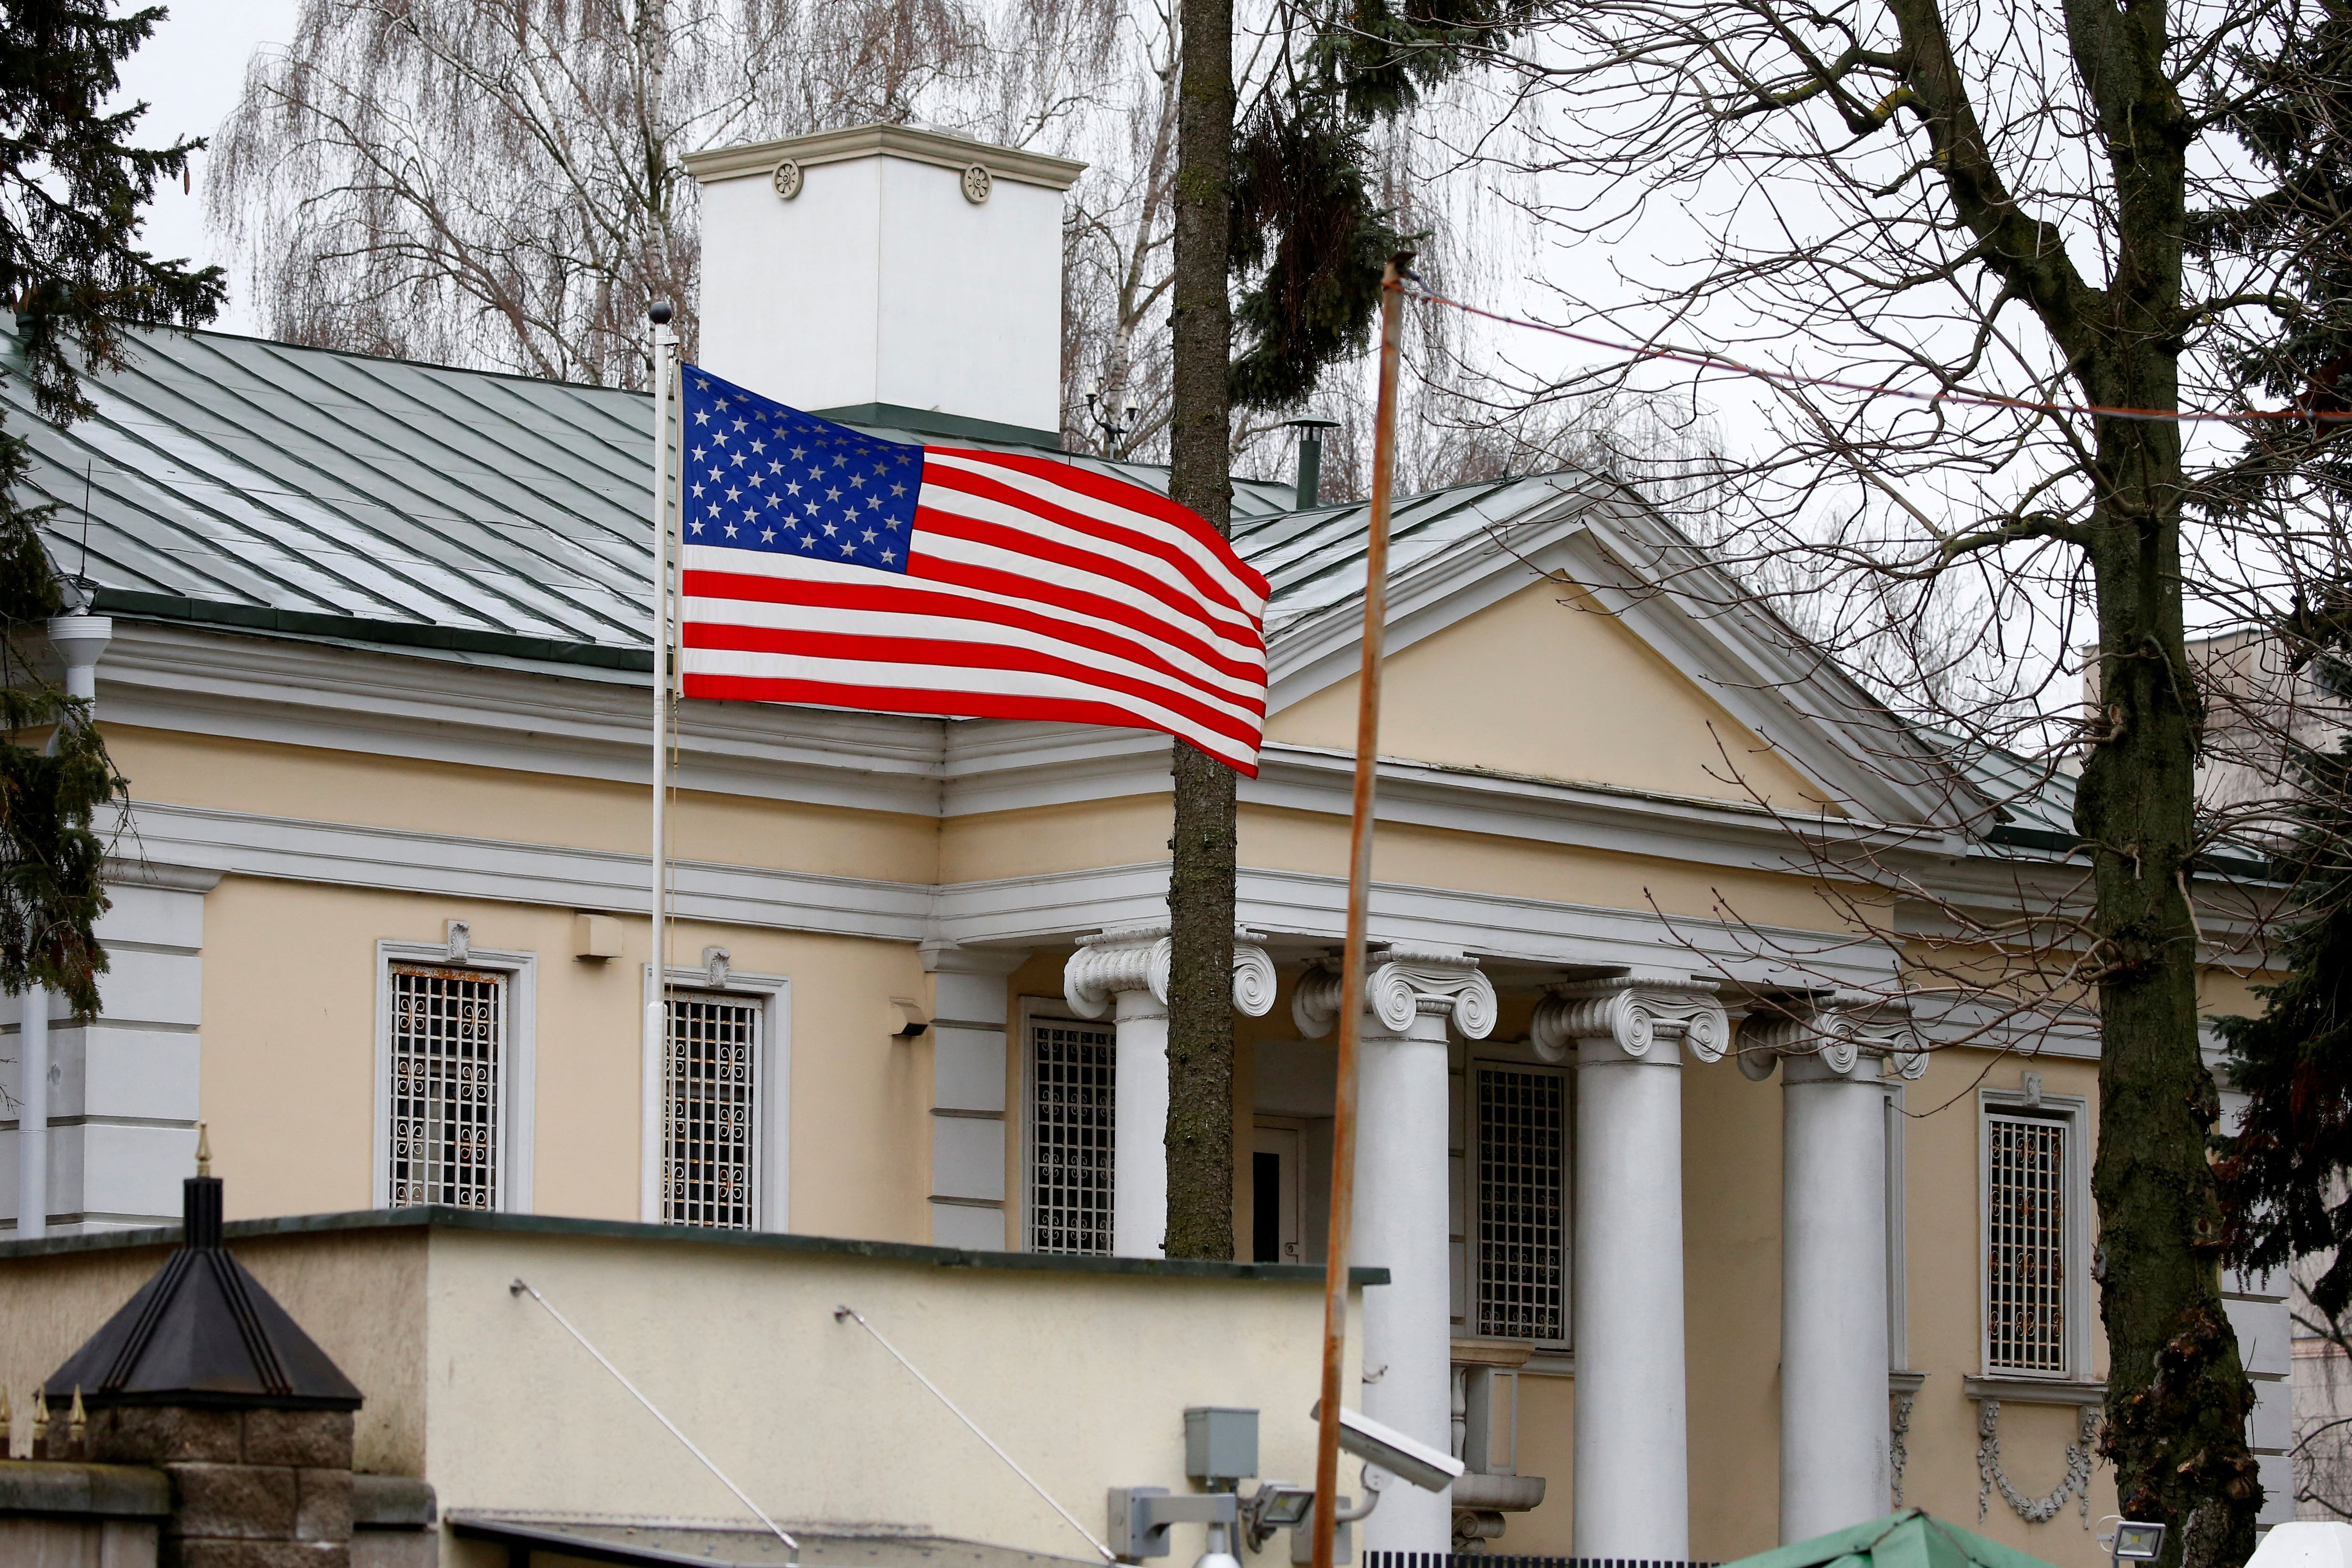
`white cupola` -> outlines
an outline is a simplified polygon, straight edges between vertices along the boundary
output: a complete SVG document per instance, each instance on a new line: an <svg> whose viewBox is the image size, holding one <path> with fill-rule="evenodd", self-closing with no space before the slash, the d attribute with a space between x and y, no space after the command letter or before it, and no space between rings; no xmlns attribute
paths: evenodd
<svg viewBox="0 0 2352 1568"><path fill-rule="evenodd" d="M723 377L797 407L857 422L1058 446L1064 194L1085 164L904 126L877 124L690 154L684 161L702 196L699 363Z"/></svg>

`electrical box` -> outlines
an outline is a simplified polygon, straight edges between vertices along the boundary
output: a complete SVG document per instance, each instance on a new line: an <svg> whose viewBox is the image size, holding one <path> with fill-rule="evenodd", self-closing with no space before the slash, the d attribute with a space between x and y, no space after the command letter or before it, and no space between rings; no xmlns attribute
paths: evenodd
<svg viewBox="0 0 2352 1568"><path fill-rule="evenodd" d="M1191 1478L1212 1483L1233 1483L1258 1474L1258 1410L1225 1407L1190 1407L1185 1410L1186 1472Z"/></svg>

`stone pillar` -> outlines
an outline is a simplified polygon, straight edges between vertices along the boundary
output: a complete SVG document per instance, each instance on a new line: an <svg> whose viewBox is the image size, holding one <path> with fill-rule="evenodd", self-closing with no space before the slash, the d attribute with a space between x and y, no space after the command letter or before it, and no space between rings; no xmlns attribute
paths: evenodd
<svg viewBox="0 0 2352 1568"><path fill-rule="evenodd" d="M1111 1016L1115 1024L1113 1180L1113 1252L1117 1257L1163 1258L1167 1212L1165 1131L1169 1100L1168 993L1171 942L1166 924L1112 929L1083 939L1065 969L1066 1000L1074 1012L1089 1020ZM1264 1016L1274 1001L1276 976L1270 958L1247 931L1235 933L1233 1002L1244 1016Z"/></svg>
<svg viewBox="0 0 2352 1568"><path fill-rule="evenodd" d="M1576 1557L1682 1560L1689 1556L1680 1085L1681 1047L1706 1062L1719 1060L1729 1041L1728 1016L1706 982L1619 977L1559 987L1537 1007L1531 1041L1546 1060L1566 1060L1572 1047L1577 1068L1571 1333L1576 1355L1573 1551Z"/></svg>
<svg viewBox="0 0 2352 1568"><path fill-rule="evenodd" d="M1451 1324L1448 1256L1448 1023L1470 1039L1485 1038L1496 1023L1496 998L1491 983L1473 960L1457 951L1391 946L1370 955L1360 1061L1351 1262L1390 1269L1391 1283L1364 1292L1361 1407L1366 1414L1444 1452L1451 1448ZM1442 1552L1452 1549L1451 1497L1394 1481L1364 1527L1368 1550ZM1342 1001L1337 965L1309 971L1295 995L1294 1019L1302 1034L1316 1038L1330 1031Z"/></svg>
<svg viewBox="0 0 2352 1568"><path fill-rule="evenodd" d="M89 1451L99 1463L155 1465L171 1479L172 1511L163 1526L159 1563L187 1568L299 1562L318 1568L348 1568L352 1531L352 1413L348 1409L215 1408L142 1405L93 1409L89 1417Z"/></svg>
<svg viewBox="0 0 2352 1568"><path fill-rule="evenodd" d="M1740 1067L1759 1081L1780 1065L1784 1090L1783 1266L1781 1313L1780 1539L1785 1543L1806 1540L1882 1516L1889 1508L1889 1371L1883 1062L1891 1058L1906 1077L1919 1077L1927 1058L1913 1045L1907 1019L1872 1016L1866 1009L1801 1001L1748 1017L1740 1033Z"/></svg>

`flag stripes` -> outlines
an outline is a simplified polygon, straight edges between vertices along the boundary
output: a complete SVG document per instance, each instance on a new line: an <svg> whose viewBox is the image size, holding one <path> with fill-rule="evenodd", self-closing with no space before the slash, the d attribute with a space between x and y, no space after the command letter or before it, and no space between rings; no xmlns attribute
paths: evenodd
<svg viewBox="0 0 2352 1568"><path fill-rule="evenodd" d="M725 502L682 542L680 667L685 695L949 716L1035 720L1158 729L1254 776L1262 739L1267 679L1262 626L1267 584L1197 516L1143 487L1045 455L890 445L782 406L688 366L686 413L708 407L705 488ZM902 458L919 453L919 474L910 496L891 488L910 475Z"/></svg>

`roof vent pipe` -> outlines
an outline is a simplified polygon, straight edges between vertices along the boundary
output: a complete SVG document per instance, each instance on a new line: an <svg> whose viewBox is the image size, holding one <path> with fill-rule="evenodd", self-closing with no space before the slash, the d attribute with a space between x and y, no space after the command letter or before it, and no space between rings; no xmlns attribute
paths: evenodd
<svg viewBox="0 0 2352 1568"><path fill-rule="evenodd" d="M1304 418L1286 423L1298 431L1296 506L1301 510L1319 506L1319 477L1323 430L1338 427L1336 420Z"/></svg>

